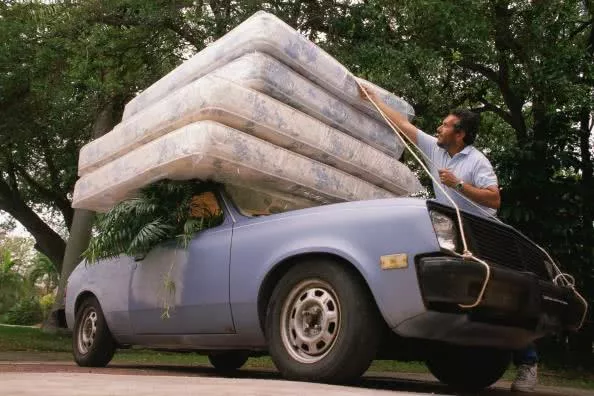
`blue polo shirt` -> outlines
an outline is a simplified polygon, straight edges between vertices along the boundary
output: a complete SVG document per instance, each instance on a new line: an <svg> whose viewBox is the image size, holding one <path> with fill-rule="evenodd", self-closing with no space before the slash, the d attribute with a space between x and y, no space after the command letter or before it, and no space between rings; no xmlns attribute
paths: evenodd
<svg viewBox="0 0 594 396"><path fill-rule="evenodd" d="M437 182L440 180L438 172L439 169L449 169L458 178L479 188L484 188L498 185L497 178L491 164L484 154L471 145L467 146L460 152L451 157L448 152L437 145L437 138L429 135L418 129L417 136L417 143L422 152L433 162L427 164L432 174ZM456 203L460 209L484 216L487 214L496 215L496 210L476 203L484 212L483 212L474 205L468 202L468 198L455 190L442 184L447 193ZM437 201L446 205L453 206L447 198L434 182L434 189Z"/></svg>

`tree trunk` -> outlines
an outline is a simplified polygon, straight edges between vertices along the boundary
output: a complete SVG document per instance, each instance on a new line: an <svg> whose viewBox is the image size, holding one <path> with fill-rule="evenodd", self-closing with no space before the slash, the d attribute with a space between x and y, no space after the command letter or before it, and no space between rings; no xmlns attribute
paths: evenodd
<svg viewBox="0 0 594 396"><path fill-rule="evenodd" d="M582 203L583 225L583 244L585 251L585 257L591 257L590 262L583 263L586 267L589 274L594 263L594 236L594 209L592 205L594 201L594 167L590 144L591 131L590 126L590 112L584 109L580 122L580 142L581 164L582 178L581 183ZM594 280L590 277L588 286L591 287Z"/></svg>
<svg viewBox="0 0 594 396"><path fill-rule="evenodd" d="M35 239L36 243L35 248L45 255L55 264L57 268L61 265L64 255L65 244L64 240L35 213L20 197L12 193L10 197L6 197L6 194L2 194L3 196L0 203L0 208L8 213L20 222Z"/></svg>
<svg viewBox="0 0 594 396"><path fill-rule="evenodd" d="M80 261L81 255L88 246L91 235L94 216L94 212L87 210L75 209L73 218L61 268L59 284L54 306L51 314L46 322L43 326L45 330L54 331L60 327L65 327L65 322L63 314L65 293L65 288L68 278ZM111 100L100 112L94 124L92 134L93 139L96 139L110 131L115 126L115 101Z"/></svg>
<svg viewBox="0 0 594 396"><path fill-rule="evenodd" d="M591 118L594 114L593 109L585 107L580 114L580 150L581 162L580 166L582 173L581 185L582 205L582 244L583 248L581 264L581 271L586 275L582 281L583 292L591 296L594 289L594 279L591 274L594 263L594 209L591 204L594 200L594 159L592 158L590 140L592 132ZM579 365L586 368L594 367L594 356L592 349L594 338L594 325L592 311L590 307L585 325L579 332L571 337L572 345L572 352ZM586 47L586 58L590 63L594 58L594 25L591 26ZM583 1L591 21L594 21L594 1ZM590 91L592 96L592 87L590 83Z"/></svg>
<svg viewBox="0 0 594 396"><path fill-rule="evenodd" d="M594 160L591 154L590 139L594 125L591 125L591 119L594 124L594 109L589 108L585 108L580 116L580 147L581 161L583 205L585 246L589 249L589 257L594 257L594 208L591 206L594 201ZM586 49L586 53L587 59L594 60L594 1L589 0L584 2L592 22L591 28ZM594 100L594 87L590 86L590 92ZM590 265L594 264L592 261Z"/></svg>

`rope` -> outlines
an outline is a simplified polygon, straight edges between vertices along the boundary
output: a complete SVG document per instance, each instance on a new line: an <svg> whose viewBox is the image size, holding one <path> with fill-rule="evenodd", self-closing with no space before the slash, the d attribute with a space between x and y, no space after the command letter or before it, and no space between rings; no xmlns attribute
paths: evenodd
<svg viewBox="0 0 594 396"><path fill-rule="evenodd" d="M366 96L400 140L405 148L409 151L433 182L434 186L438 187L452 204L455 209L463 246L463 255L451 250L447 250L452 254L467 260L474 260L485 267L485 278L481 290L474 303L468 305L458 304L463 309L473 308L479 305L482 299L490 278L490 267L486 262L475 256L468 248L464 231L461 214L458 206L443 187L441 182L437 182L433 175L413 150L410 146L415 147L424 157L429 164L435 168L437 167L430 158L394 123L390 120L377 104L370 96L367 90L357 78L353 77L360 89ZM575 278L567 273L563 273L545 249L535 243L535 244L546 256L553 267L556 274L552 281L556 286L560 286L569 287L584 307L584 311L578 327L578 331L582 327L586 317L588 308L588 304L584 297L575 289ZM452 190L457 194L489 217L503 224L503 222L494 215L486 211L480 206L456 190Z"/></svg>
<svg viewBox="0 0 594 396"><path fill-rule="evenodd" d="M576 290L575 285L575 278L571 275L567 273L563 273L545 249L538 245L535 245L546 255L554 269L557 274L553 279L553 283L557 286L569 287L573 292L578 299L584 306L584 311L577 329L578 330L582 327L584 323L586 318L589 305L586 299Z"/></svg>
<svg viewBox="0 0 594 396"><path fill-rule="evenodd" d="M398 126L391 121L371 97L365 88L357 78L354 78L360 89L365 94L367 98L374 106L401 141L403 145L412 155L438 188L442 191L447 198L452 204L455 209L463 246L463 255L454 252L454 254L461 257L465 260L473 260L482 265L485 269L485 277L480 291L476 299L473 303L468 305L462 304L457 304L462 308L466 309L473 308L479 305L482 299L490 278L491 270L489 265L484 261L474 256L468 248L461 215L460 210L458 206L441 184L437 182L432 174L410 146L411 145L419 149L417 145L405 134L401 130ZM404 140L403 136L410 141L410 145Z"/></svg>

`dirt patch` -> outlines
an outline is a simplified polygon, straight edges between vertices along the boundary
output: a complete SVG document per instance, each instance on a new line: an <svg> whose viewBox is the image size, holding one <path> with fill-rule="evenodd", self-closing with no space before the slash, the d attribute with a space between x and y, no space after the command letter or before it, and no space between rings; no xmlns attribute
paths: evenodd
<svg viewBox="0 0 594 396"><path fill-rule="evenodd" d="M80 367L72 363L64 362L43 362L33 363L5 362L0 364L0 373L24 373L28 372L49 373L88 373L99 374L122 375L144 375L191 376L215 376L214 370L206 368L176 367L177 366L143 366L113 365L103 368L98 368Z"/></svg>
<svg viewBox="0 0 594 396"><path fill-rule="evenodd" d="M205 366L156 365L120 364L111 364L104 368L85 367L81 367L72 362L48 362L44 361L34 362L27 362L5 361L0 363L0 373L25 373L29 372L46 373L87 373L96 374L129 375L165 376L206 377L225 377L211 367ZM229 377L240 378L280 379L280 375L275 370L257 369L242 369Z"/></svg>
<svg viewBox="0 0 594 396"><path fill-rule="evenodd" d="M61 361L65 362L72 363L72 353L68 352L48 352L26 351L4 351L0 353L0 364L4 362L54 362Z"/></svg>

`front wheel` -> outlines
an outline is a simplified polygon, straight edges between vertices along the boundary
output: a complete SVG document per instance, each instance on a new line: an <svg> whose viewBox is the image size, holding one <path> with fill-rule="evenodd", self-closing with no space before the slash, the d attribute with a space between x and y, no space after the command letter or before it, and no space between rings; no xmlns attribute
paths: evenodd
<svg viewBox="0 0 594 396"><path fill-rule="evenodd" d="M266 319L266 333L270 354L276 366L285 378L293 380L316 381L332 383L343 383L355 380L366 371L376 354L380 335L380 318L374 301L363 281L354 270L325 259L296 264L283 276L273 292L268 308Z"/></svg>
<svg viewBox="0 0 594 396"><path fill-rule="evenodd" d="M511 352L497 349L464 347L449 346L441 348L433 352L431 357L426 362L430 371L439 381L448 385L455 389L465 391L479 391L490 386L500 379L507 369L511 361Z"/></svg>
<svg viewBox="0 0 594 396"><path fill-rule="evenodd" d="M115 343L109 330L99 303L95 297L87 297L81 304L77 312L74 326L73 339L73 353L74 359L79 366L94 367L104 367L111 361L116 349Z"/></svg>

